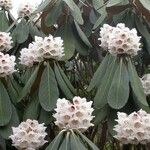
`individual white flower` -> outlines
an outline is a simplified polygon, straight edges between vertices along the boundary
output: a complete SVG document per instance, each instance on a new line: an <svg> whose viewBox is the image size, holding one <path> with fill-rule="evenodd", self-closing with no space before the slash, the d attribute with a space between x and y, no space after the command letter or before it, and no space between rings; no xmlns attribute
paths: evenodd
<svg viewBox="0 0 150 150"><path fill-rule="evenodd" d="M110 26L105 24L101 30L100 33L101 39L100 37L101 42L101 46L109 51L112 55L125 54L133 56L138 54L137 53L140 49L141 51L140 45L141 45L140 41L141 37L138 36L137 33L136 29L132 29L131 31L128 27L125 27L125 24L121 23L119 23L116 27L112 27Z"/></svg>
<svg viewBox="0 0 150 150"><path fill-rule="evenodd" d="M102 41L101 42L100 46L105 49L108 50L108 46L109 38L110 35L113 30L113 27L107 24L104 24L102 28L101 26L100 33L100 38L98 40Z"/></svg>
<svg viewBox="0 0 150 150"><path fill-rule="evenodd" d="M144 91L144 92L146 95L150 95L150 74L145 74L141 79L142 84Z"/></svg>
<svg viewBox="0 0 150 150"><path fill-rule="evenodd" d="M0 53L0 77L4 77L13 73L16 71L15 68L16 63L15 62L16 57L15 56L11 56L8 54L4 55L1 51Z"/></svg>
<svg viewBox="0 0 150 150"><path fill-rule="evenodd" d="M39 124L37 120L32 120L28 119L28 120L25 121L27 122L23 122L17 127L12 127L13 134L9 137L12 141L13 147L14 145L17 149L34 150L35 150L39 148L44 145L47 141L46 142L45 138L47 134L45 131L46 129L46 127L44 127L44 123L40 124Z"/></svg>
<svg viewBox="0 0 150 150"><path fill-rule="evenodd" d="M34 63L41 62L45 59L54 59L58 60L62 58L63 55L64 57L64 52L63 41L60 37L56 37L54 38L51 34L50 36L43 38L39 37L35 37L35 41L33 43L29 44L29 47L27 48L22 49L20 53L21 53L20 58L19 57L21 65L22 64L30 67L33 66Z"/></svg>
<svg viewBox="0 0 150 150"><path fill-rule="evenodd" d="M92 107L92 101L88 102L87 101L85 98L81 98L77 96L73 98L73 103L70 102L64 98L62 99L58 99L57 102L57 108L55 109L56 113L53 115L56 120L55 123L60 129L77 129L81 131L83 131L87 130L90 126L94 126L93 125L91 122L94 117L93 115L92 117L92 113L94 109Z"/></svg>
<svg viewBox="0 0 150 150"><path fill-rule="evenodd" d="M27 2L25 3L21 3L18 9L18 17L28 17L34 12L35 8L31 3Z"/></svg>
<svg viewBox="0 0 150 150"><path fill-rule="evenodd" d="M0 7L5 9L8 10L12 9L12 0L0 0Z"/></svg>
<svg viewBox="0 0 150 150"><path fill-rule="evenodd" d="M12 38L10 35L10 33L0 32L0 52L3 51L7 51L11 49L12 48L11 44L13 43Z"/></svg>
<svg viewBox="0 0 150 150"><path fill-rule="evenodd" d="M137 112L134 112L129 115L128 115L125 113L118 112L118 119L115 120L119 123L116 126L115 124L114 130L118 133L115 136L115 138L119 140L122 144L137 144L141 143L142 144L146 144L150 142L150 114L147 113L141 109Z"/></svg>

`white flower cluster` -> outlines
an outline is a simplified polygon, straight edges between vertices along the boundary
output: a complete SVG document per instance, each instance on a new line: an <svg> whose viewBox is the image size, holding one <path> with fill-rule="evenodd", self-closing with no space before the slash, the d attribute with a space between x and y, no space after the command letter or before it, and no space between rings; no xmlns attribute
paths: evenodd
<svg viewBox="0 0 150 150"><path fill-rule="evenodd" d="M99 39L101 42L101 47L108 50L111 54L115 55L122 54L133 55L131 56L137 55L137 53L140 49L141 51L140 47L141 43L140 42L141 37L138 36L137 33L136 29L132 29L131 31L128 27L125 27L125 24L121 23L120 23L115 27L113 27L109 25L105 24L104 25L101 29L100 33L100 37Z"/></svg>
<svg viewBox="0 0 150 150"><path fill-rule="evenodd" d="M45 59L54 59L58 60L62 58L63 55L64 57L64 53L63 40L62 41L61 37L55 37L55 39L52 35L48 35L50 36L43 38L39 37L35 37L35 41L33 43L29 44L29 47L27 48L22 49L20 53L21 53L20 59L20 63L27 66L31 67L35 63L43 61Z"/></svg>
<svg viewBox="0 0 150 150"><path fill-rule="evenodd" d="M129 115L128 115L125 113L118 112L118 119L116 120L118 123L114 128L114 129L117 133L118 134L114 137L116 138L123 144L135 144L135 145L140 143L142 144L146 144L150 142L150 114L149 114L142 110L137 111L139 112L134 112Z"/></svg>
<svg viewBox="0 0 150 150"><path fill-rule="evenodd" d="M8 54L4 55L1 51L0 54L0 77L4 77L13 73L16 71L15 68L16 63L15 62L15 58L16 60L15 56L11 56Z"/></svg>
<svg viewBox="0 0 150 150"><path fill-rule="evenodd" d="M144 92L146 95L150 95L150 74L145 74L141 79L142 84L143 86Z"/></svg>
<svg viewBox="0 0 150 150"><path fill-rule="evenodd" d="M11 49L12 48L11 44L13 43L12 40L12 36L11 38L10 33L0 32L0 51L7 51Z"/></svg>
<svg viewBox="0 0 150 150"><path fill-rule="evenodd" d="M0 7L5 9L8 10L12 9L12 0L0 0Z"/></svg>
<svg viewBox="0 0 150 150"><path fill-rule="evenodd" d="M35 7L28 2L24 3L23 3L19 6L18 11L18 17L28 17L34 12L35 8Z"/></svg>
<svg viewBox="0 0 150 150"><path fill-rule="evenodd" d="M45 131L46 129L46 127L44 127L44 122L43 124L39 124L38 121L34 120L32 120L28 119L26 122L22 122L18 127L12 127L13 133L10 137L12 141L14 147L15 146L17 148L23 150L21 149L30 150L35 150L39 148L44 145L47 141L45 140L44 139L47 134Z"/></svg>
<svg viewBox="0 0 150 150"><path fill-rule="evenodd" d="M91 115L94 109L90 106L92 106L92 101L88 102L87 102L86 98L81 98L76 96L76 97L73 98L73 104L64 98L62 99L58 99L57 102L57 108L55 109L56 113L53 115L56 120L55 123L60 129L77 129L81 131L85 131L86 130L91 126L93 126L93 123L92 125L91 120L95 117Z"/></svg>

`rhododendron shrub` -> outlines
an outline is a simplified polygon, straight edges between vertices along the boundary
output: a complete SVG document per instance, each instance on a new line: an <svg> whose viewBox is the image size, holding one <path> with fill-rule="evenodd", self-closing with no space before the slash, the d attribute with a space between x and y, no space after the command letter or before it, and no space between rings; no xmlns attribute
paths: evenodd
<svg viewBox="0 0 150 150"><path fill-rule="evenodd" d="M26 2L22 1L20 5L16 11L17 17L11 13L13 6L13 1L9 0L0 0L0 150L106 150L146 150L150 149L150 60L150 44L149 40L150 34L150 11L150 2L141 0L116 0L57 0L43 0L40 5L33 5L31 1Z"/></svg>

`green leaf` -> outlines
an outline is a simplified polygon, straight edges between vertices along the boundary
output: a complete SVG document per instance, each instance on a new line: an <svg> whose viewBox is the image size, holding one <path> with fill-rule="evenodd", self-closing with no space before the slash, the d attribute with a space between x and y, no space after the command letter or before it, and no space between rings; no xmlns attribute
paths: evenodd
<svg viewBox="0 0 150 150"><path fill-rule="evenodd" d="M12 116L10 121L6 126L0 127L0 134L3 138L8 139L9 137L12 133L12 127L17 127L19 124L19 118L16 110L14 106L12 104Z"/></svg>
<svg viewBox="0 0 150 150"><path fill-rule="evenodd" d="M46 26L50 27L51 26L55 24L58 18L62 11L62 5L63 7L62 2L63 1L58 1L55 5L49 12L45 19L45 22Z"/></svg>
<svg viewBox="0 0 150 150"><path fill-rule="evenodd" d="M71 150L87 150L87 149L82 142L80 138L76 136L74 132L72 130L72 133L70 135L70 141L71 145L70 143L71 146Z"/></svg>
<svg viewBox="0 0 150 150"><path fill-rule="evenodd" d="M55 138L48 146L46 149L47 150L58 150L62 140L63 139L64 131L61 131Z"/></svg>
<svg viewBox="0 0 150 150"><path fill-rule="evenodd" d="M99 150L99 148L91 141L79 131L77 129L77 132L80 136L86 143L87 144L91 147L92 150Z"/></svg>
<svg viewBox="0 0 150 150"><path fill-rule="evenodd" d="M107 68L106 72L103 79L102 79L101 83L98 88L98 90L94 99L94 105L96 108L100 108L104 107L107 103L108 91L109 93L110 86L112 82L113 77L117 67L116 61L116 57L113 57L113 59L111 63Z"/></svg>
<svg viewBox="0 0 150 150"><path fill-rule="evenodd" d="M21 21L16 27L13 31L12 33L12 37L13 35L18 43L23 43L28 39L29 33L29 26L25 20L23 18Z"/></svg>
<svg viewBox="0 0 150 150"><path fill-rule="evenodd" d="M83 24L83 20L81 12L79 8L75 3L73 0L63 0L69 7L71 10L72 15L77 22L82 25Z"/></svg>
<svg viewBox="0 0 150 150"><path fill-rule="evenodd" d="M0 147L2 150L6 150L6 144L4 139L0 136Z"/></svg>
<svg viewBox="0 0 150 150"><path fill-rule="evenodd" d="M129 77L128 72L126 66L123 61L122 58L121 58L112 81L108 95L108 103L112 108L116 109L120 109L127 103L129 96Z"/></svg>
<svg viewBox="0 0 150 150"><path fill-rule="evenodd" d="M0 13L0 30L1 32L5 32L9 27L9 22L7 18L6 14L4 10L1 10Z"/></svg>
<svg viewBox="0 0 150 150"><path fill-rule="evenodd" d="M35 94L31 97L31 100L28 105L25 109L24 113L23 120L32 119L38 120L37 119L39 115L40 110L40 106L38 96L39 95Z"/></svg>
<svg viewBox="0 0 150 150"><path fill-rule="evenodd" d="M75 44L73 39L74 39L73 37L72 24L68 21L65 25L59 28L56 34L57 36L61 36L64 42L64 52L65 54L61 60L68 60L74 55L75 49Z"/></svg>
<svg viewBox="0 0 150 150"><path fill-rule="evenodd" d="M47 111L51 111L55 106L58 98L59 98L59 93L56 80L55 77L55 75L52 69L49 64L48 62L47 65L42 75L42 76L39 89L39 100L41 105L43 109Z"/></svg>
<svg viewBox="0 0 150 150"><path fill-rule="evenodd" d="M90 47L92 47L92 46L88 39L84 33L79 26L75 20L75 25L78 33L80 37L85 44Z"/></svg>
<svg viewBox="0 0 150 150"><path fill-rule="evenodd" d="M70 90L74 95L77 95L76 89L74 88L66 75L59 65L60 64L57 65L60 73L63 79Z"/></svg>
<svg viewBox="0 0 150 150"><path fill-rule="evenodd" d="M36 66L36 67L34 71L30 77L26 84L22 90L18 99L18 103L19 102L29 93L30 93L31 88L33 84L34 83L36 78L37 78L37 76L39 69L40 65Z"/></svg>
<svg viewBox="0 0 150 150"><path fill-rule="evenodd" d="M104 5L104 1L102 0L92 0L93 5L96 10L98 10Z"/></svg>
<svg viewBox="0 0 150 150"><path fill-rule="evenodd" d="M2 82L0 80L0 126L3 126L8 124L11 118L12 114L12 109L10 99L6 89L5 88Z"/></svg>
<svg viewBox="0 0 150 150"><path fill-rule="evenodd" d="M42 2L38 7L33 13L34 14L36 14L42 11L50 4L52 0L46 0L42 1Z"/></svg>
<svg viewBox="0 0 150 150"><path fill-rule="evenodd" d="M57 84L58 83L60 88L64 94L65 94L67 98L72 99L74 97L72 93L66 84L58 68L56 64L54 65L55 75L57 80Z"/></svg>
<svg viewBox="0 0 150 150"><path fill-rule="evenodd" d="M143 105L148 106L148 104L146 100L146 94L145 96L144 91L142 85L142 84L138 75L135 68L130 59L129 59L128 63L128 67L129 77L130 82L133 92L136 97L138 101L140 101Z"/></svg>
<svg viewBox="0 0 150 150"><path fill-rule="evenodd" d="M102 80L102 77L103 79L105 72L106 74L106 69L108 66L109 62L111 59L112 58L111 55L109 55L105 56L105 57L100 65L97 70L94 74L94 75L87 90L87 91L91 91L93 88L98 86Z"/></svg>
<svg viewBox="0 0 150 150"><path fill-rule="evenodd" d="M150 11L150 1L148 0L139 0L144 7L148 10Z"/></svg>
<svg viewBox="0 0 150 150"><path fill-rule="evenodd" d="M70 139L69 135L70 137L70 132L67 132L65 136L61 145L60 146L59 150L70 150L71 149L70 147L71 145L70 144L69 137Z"/></svg>
<svg viewBox="0 0 150 150"><path fill-rule="evenodd" d="M117 5L121 5L119 4L124 5L129 1L127 0L109 0L108 5L107 3L107 7L111 7Z"/></svg>

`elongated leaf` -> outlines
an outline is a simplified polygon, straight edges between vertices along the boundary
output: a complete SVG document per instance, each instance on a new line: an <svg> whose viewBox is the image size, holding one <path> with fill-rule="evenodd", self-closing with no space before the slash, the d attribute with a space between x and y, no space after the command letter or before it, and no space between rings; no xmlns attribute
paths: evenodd
<svg viewBox="0 0 150 150"><path fill-rule="evenodd" d="M146 96L145 96L141 81L140 80L137 73L135 68L132 63L130 59L129 60L128 65L128 69L130 82L133 92L136 97L138 101L140 101L143 105L148 106L148 104L146 100Z"/></svg>
<svg viewBox="0 0 150 150"><path fill-rule="evenodd" d="M58 64L59 73L60 72L63 79L68 87L75 96L77 93L75 89L72 85L68 78L65 74L64 72Z"/></svg>
<svg viewBox="0 0 150 150"><path fill-rule="evenodd" d="M100 83L101 82L103 77L104 77L106 71L107 65L108 67L109 62L111 59L112 58L111 55L107 55L107 57L106 55L104 59L98 68L96 72L95 72L93 77L87 90L90 91L95 87L97 87Z"/></svg>
<svg viewBox="0 0 150 150"><path fill-rule="evenodd" d="M30 93L31 88L37 76L39 68L39 64L35 69L31 76L27 82L25 86L22 90L20 95L18 99L18 103L19 102L29 93Z"/></svg>
<svg viewBox="0 0 150 150"><path fill-rule="evenodd" d="M31 97L31 101L26 108L24 112L23 120L24 119L25 120L29 119L33 119L37 120L38 117L40 112L40 106L38 96L39 95L35 94Z"/></svg>
<svg viewBox="0 0 150 150"><path fill-rule="evenodd" d="M47 16L46 15L45 22L46 26L50 27L51 25L55 24L59 16L62 11L62 5L63 7L62 2L63 1L58 1L55 5L50 11Z"/></svg>
<svg viewBox="0 0 150 150"><path fill-rule="evenodd" d="M43 73L40 84L39 91L39 100L41 105L44 110L49 111L50 111L55 107L57 99L59 98L59 93L56 80L55 77L55 75L52 69L49 64L48 62L47 65Z"/></svg>
<svg viewBox="0 0 150 150"><path fill-rule="evenodd" d="M110 89L108 95L108 103L111 107L115 109L119 109L123 107L127 103L129 96L129 77L127 69L125 64L124 63L122 59L121 59L116 70L115 74L113 78L112 85L111 83Z"/></svg>
<svg viewBox="0 0 150 150"><path fill-rule="evenodd" d="M8 139L9 137L12 133L12 127L17 127L19 124L19 120L17 112L14 106L12 104L12 116L10 121L6 126L0 127L0 134L3 138Z"/></svg>
<svg viewBox="0 0 150 150"><path fill-rule="evenodd" d="M54 68L55 72L55 75L60 88L66 96L67 98L72 99L74 97L72 93L66 84L62 76L61 77L61 73L59 71L58 66L57 68L56 63Z"/></svg>
<svg viewBox="0 0 150 150"><path fill-rule="evenodd" d="M77 23L76 21L75 24L77 31L79 35L82 40L87 46L92 47L92 46L87 37L86 36Z"/></svg>
<svg viewBox="0 0 150 150"><path fill-rule="evenodd" d="M93 5L96 10L98 10L104 5L104 1L102 0L92 0Z"/></svg>
<svg viewBox="0 0 150 150"><path fill-rule="evenodd" d="M124 1L122 0L109 0L108 5L107 3L107 7L111 7L121 3L122 2Z"/></svg>
<svg viewBox="0 0 150 150"><path fill-rule="evenodd" d="M7 18L6 14L4 10L1 10L0 13L0 30L1 32L5 32L9 27L9 22Z"/></svg>
<svg viewBox="0 0 150 150"><path fill-rule="evenodd" d="M47 150L58 150L62 139L63 139L63 135L64 133L62 130L55 138L48 146L46 149Z"/></svg>
<svg viewBox="0 0 150 150"><path fill-rule="evenodd" d="M96 108L100 108L104 107L107 103L108 91L109 93L110 86L112 82L113 77L117 67L116 60L116 58L114 57L111 64L109 65L107 69L104 77L99 87L95 97L94 100L94 104Z"/></svg>
<svg viewBox="0 0 150 150"><path fill-rule="evenodd" d="M12 33L12 37L13 35L18 43L22 43L26 41L28 39L29 33L29 26L28 26L26 21L23 19L21 21L16 27L13 31Z"/></svg>
<svg viewBox="0 0 150 150"><path fill-rule="evenodd" d="M6 89L5 88L2 82L0 80L0 126L3 126L8 124L11 118L12 114L12 108L9 96Z"/></svg>
<svg viewBox="0 0 150 150"><path fill-rule="evenodd" d="M75 135L76 134L72 132L70 135L71 149L72 150L87 150L87 149L81 141L81 139Z"/></svg>
<svg viewBox="0 0 150 150"><path fill-rule="evenodd" d="M0 136L0 149L2 150L6 150L6 144L4 139Z"/></svg>
<svg viewBox="0 0 150 150"><path fill-rule="evenodd" d="M70 146L70 140L69 142L70 137L68 136L70 136L70 132L67 132L61 145L59 149L60 150L70 150L71 148L70 149L71 144Z"/></svg>
<svg viewBox="0 0 150 150"><path fill-rule="evenodd" d="M79 8L75 3L73 0L63 0L69 7L71 10L72 15L77 22L82 25L83 24L83 20L81 12Z"/></svg>
<svg viewBox="0 0 150 150"><path fill-rule="evenodd" d="M86 143L87 144L91 147L92 150L99 150L99 148L91 141L79 131L77 130L78 133L81 137Z"/></svg>
<svg viewBox="0 0 150 150"><path fill-rule="evenodd" d="M150 1L148 0L139 0L144 7L148 10L150 11Z"/></svg>

